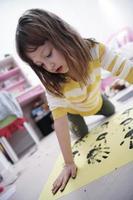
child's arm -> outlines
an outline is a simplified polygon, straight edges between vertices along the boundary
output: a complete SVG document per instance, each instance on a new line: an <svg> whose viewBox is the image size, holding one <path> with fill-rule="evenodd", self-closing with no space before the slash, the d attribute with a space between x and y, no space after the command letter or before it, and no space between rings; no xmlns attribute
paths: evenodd
<svg viewBox="0 0 133 200"><path fill-rule="evenodd" d="M55 120L54 124L55 130L60 146L63 156L65 163L66 164L73 163L73 159L71 147L70 136L69 132L68 123L67 116L64 116L60 118Z"/></svg>
<svg viewBox="0 0 133 200"><path fill-rule="evenodd" d="M127 81L131 84L133 84L133 61L131 61L118 53L110 49L106 46L100 43L99 48L99 58L101 63L101 67L106 70L112 72L110 73L114 76L116 76L120 79L123 79Z"/></svg>
<svg viewBox="0 0 133 200"><path fill-rule="evenodd" d="M55 181L53 185L53 189L52 190L53 194L54 194L60 189L62 192L65 187L67 183L71 176L72 177L74 178L76 176L77 168L74 162L71 147L70 136L69 132L67 116L63 116L62 118L56 119L54 124L56 133L60 146L63 156L65 163L65 165L62 171L58 177Z"/></svg>

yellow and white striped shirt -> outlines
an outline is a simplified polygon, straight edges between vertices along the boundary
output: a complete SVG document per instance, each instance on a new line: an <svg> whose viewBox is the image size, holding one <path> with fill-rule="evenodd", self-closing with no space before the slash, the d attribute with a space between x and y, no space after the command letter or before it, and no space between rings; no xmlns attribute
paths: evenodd
<svg viewBox="0 0 133 200"><path fill-rule="evenodd" d="M55 119L59 118L67 114L68 113L79 114L83 116L92 115L96 114L100 109L102 105L101 91L100 87L101 81L101 68L110 71L113 75L118 77L119 78L127 80L129 83L133 83L133 62L127 60L106 47L106 46L100 43L94 46L91 50L91 52L93 59L90 63L89 61L88 70L89 73L87 83L86 85L83 85L83 83L81 88L81 83L75 81L71 79L71 80L63 85L63 91L64 97L57 97L49 93L47 93L47 98L50 109L52 112L54 120Z"/></svg>

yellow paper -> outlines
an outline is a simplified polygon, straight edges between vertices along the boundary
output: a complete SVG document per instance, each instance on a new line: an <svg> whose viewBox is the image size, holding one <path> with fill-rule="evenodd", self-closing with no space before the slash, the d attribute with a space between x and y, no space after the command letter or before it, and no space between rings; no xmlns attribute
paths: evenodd
<svg viewBox="0 0 133 200"><path fill-rule="evenodd" d="M44 188L40 196L40 200L55 200L71 192L76 190L81 187L105 175L123 165L124 165L133 160L133 108L129 108L121 113L115 115L111 117L103 123L96 128L95 128L86 136L80 140L75 143L72 148L76 165L78 166L78 171L76 179L71 178L63 192L58 191L54 196L51 191L52 185L57 176L60 172L62 170L63 162L62 156L60 155L50 176L47 183Z"/></svg>

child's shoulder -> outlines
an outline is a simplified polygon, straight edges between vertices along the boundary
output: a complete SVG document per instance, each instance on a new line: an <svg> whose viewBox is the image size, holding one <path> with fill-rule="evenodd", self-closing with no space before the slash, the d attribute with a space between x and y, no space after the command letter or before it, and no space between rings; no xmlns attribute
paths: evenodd
<svg viewBox="0 0 133 200"><path fill-rule="evenodd" d="M94 45L91 46L90 51L91 55L94 61L95 60L100 59L105 52L105 50L106 48L104 43L95 41Z"/></svg>

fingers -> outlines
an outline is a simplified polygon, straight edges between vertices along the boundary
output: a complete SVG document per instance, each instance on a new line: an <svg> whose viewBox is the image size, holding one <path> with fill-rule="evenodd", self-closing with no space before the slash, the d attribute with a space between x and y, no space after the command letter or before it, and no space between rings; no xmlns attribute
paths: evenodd
<svg viewBox="0 0 133 200"><path fill-rule="evenodd" d="M71 173L71 176L73 179L76 178L77 172L77 168L75 169L73 169Z"/></svg>
<svg viewBox="0 0 133 200"><path fill-rule="evenodd" d="M70 178L70 174L69 176L65 177L63 181L61 186L60 190L62 193L65 188Z"/></svg>
<svg viewBox="0 0 133 200"><path fill-rule="evenodd" d="M59 179L58 181L57 179L53 185L52 192L54 194L58 191L62 184L62 181L64 180Z"/></svg>
<svg viewBox="0 0 133 200"><path fill-rule="evenodd" d="M55 194L56 194L59 189L60 189L61 192L64 190L70 178L70 175L66 176L61 180L61 179L56 180L54 184L53 185L52 193Z"/></svg>
<svg viewBox="0 0 133 200"><path fill-rule="evenodd" d="M61 192L64 190L70 178L70 177L75 178L76 178L77 173L77 169L76 165L70 165L70 164L66 166L65 167L54 183L53 185L52 192L54 194L60 189Z"/></svg>

